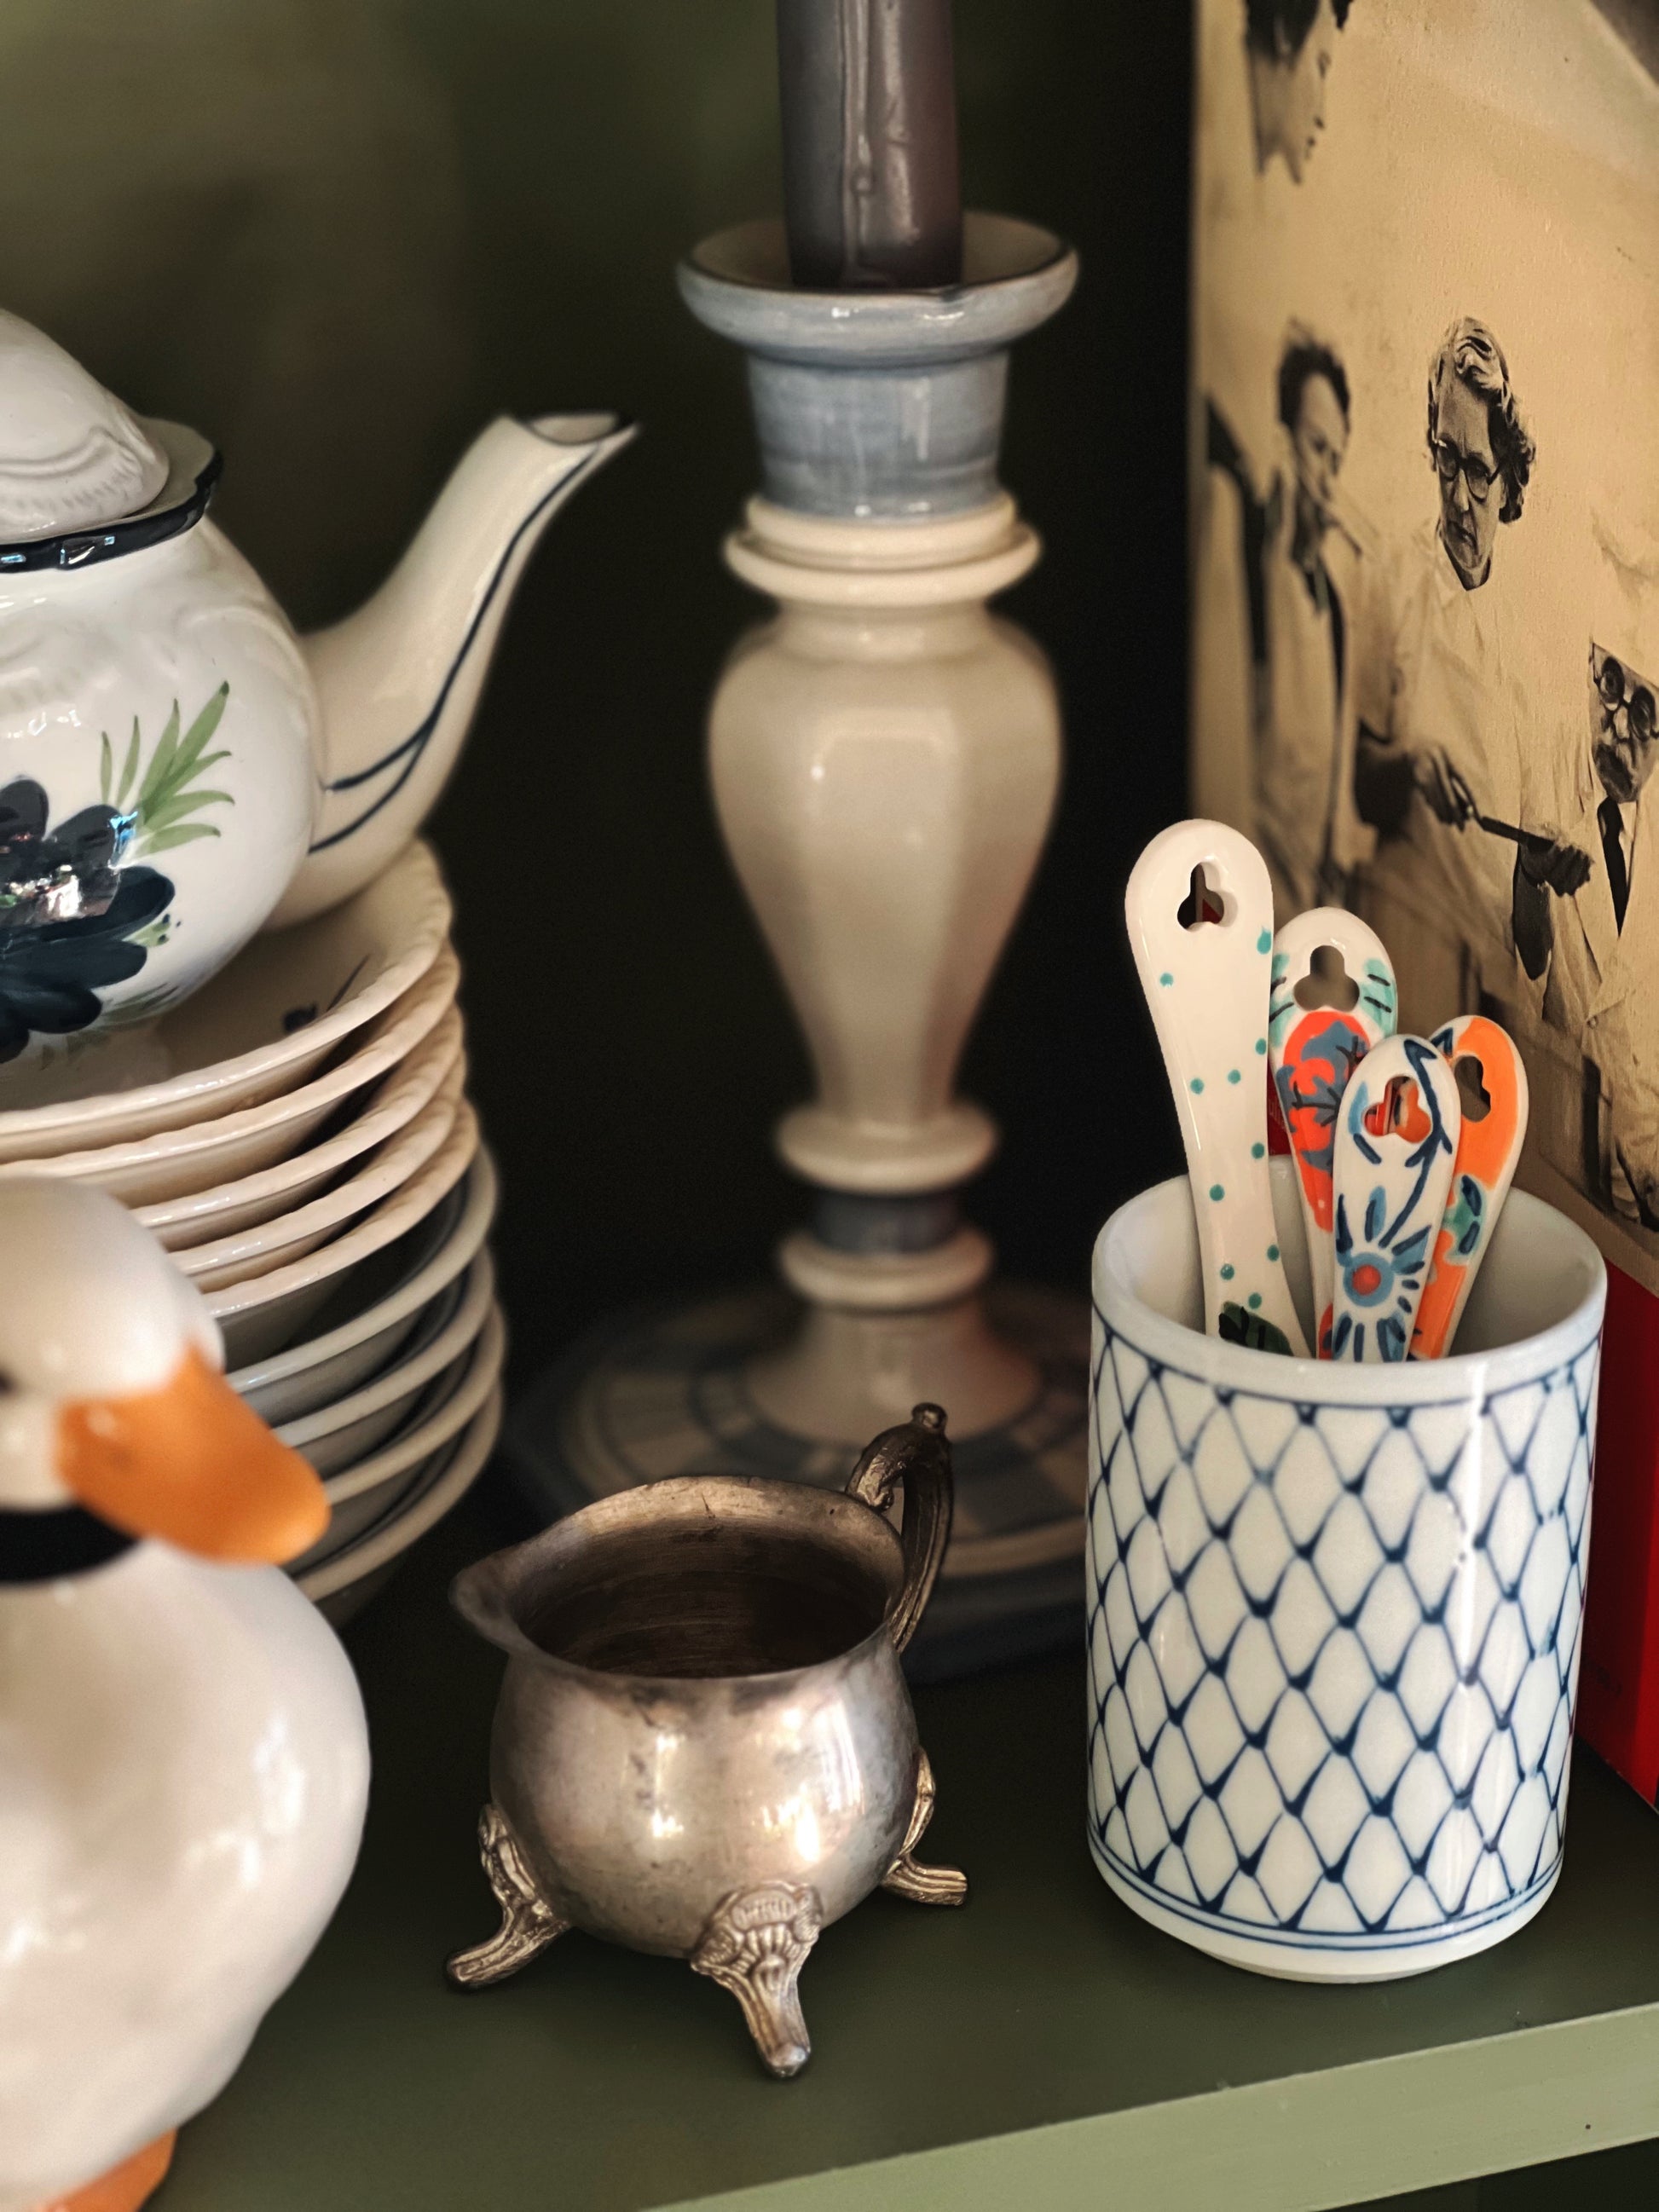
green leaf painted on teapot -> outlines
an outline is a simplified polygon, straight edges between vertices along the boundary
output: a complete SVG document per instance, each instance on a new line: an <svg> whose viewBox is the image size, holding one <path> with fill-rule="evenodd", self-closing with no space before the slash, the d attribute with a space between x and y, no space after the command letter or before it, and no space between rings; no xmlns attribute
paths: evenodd
<svg viewBox="0 0 1659 2212"><path fill-rule="evenodd" d="M204 837L218 837L218 827L187 818L214 805L234 805L233 793L200 786L200 778L210 768L229 756L228 749L205 750L223 717L229 686L222 684L181 735L179 708L177 700L140 780L142 738L137 717L117 777L113 750L106 732L100 738L100 793L104 803L131 817L134 857L147 857Z"/></svg>

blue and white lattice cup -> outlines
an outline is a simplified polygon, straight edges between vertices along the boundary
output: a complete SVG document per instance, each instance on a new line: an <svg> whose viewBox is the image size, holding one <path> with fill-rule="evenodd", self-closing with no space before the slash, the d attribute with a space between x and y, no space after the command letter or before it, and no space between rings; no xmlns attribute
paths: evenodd
<svg viewBox="0 0 1659 2212"><path fill-rule="evenodd" d="M1560 1868L1583 1605L1605 1269L1590 1239L1554 1209L1521 1193L1510 1196L1449 1358L1355 1367L1277 1357L1204 1335L1199 1246L1185 1179L1147 1190L1111 1217L1095 1246L1088 1556L1089 1846L1109 1887L1152 1924L1228 1962L1279 1977L1342 1982L1395 1978L1468 1957L1521 1929L1547 1902ZM1274 1163L1275 1218L1293 1289L1308 1318L1307 1251L1289 1163Z"/></svg>

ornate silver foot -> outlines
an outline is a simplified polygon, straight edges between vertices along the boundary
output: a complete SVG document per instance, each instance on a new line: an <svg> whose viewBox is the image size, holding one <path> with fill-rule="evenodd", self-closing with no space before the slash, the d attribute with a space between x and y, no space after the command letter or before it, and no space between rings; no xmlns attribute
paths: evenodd
<svg viewBox="0 0 1659 2212"><path fill-rule="evenodd" d="M500 1811L490 1802L483 1808L479 1819L479 1848L483 1868L504 1916L500 1931L487 1942L453 1954L446 1964L450 1980L463 1987L482 1987L503 1979L522 1967L568 1929L570 1923L559 1918L541 1896Z"/></svg>
<svg viewBox="0 0 1659 2212"><path fill-rule="evenodd" d="M937 1790L927 1754L923 1749L920 1753L915 1797L909 1827L902 1850L882 1881L883 1888L915 1902L933 1905L959 1905L965 1901L968 1886L965 1875L953 1868L919 1864L911 1855L930 1822Z"/></svg>
<svg viewBox="0 0 1659 2212"><path fill-rule="evenodd" d="M712 1978L737 1998L763 2062L775 2075L786 2079L799 2072L811 2055L811 2045L799 1999L797 1978L822 1928L822 1904L814 1888L781 1882L727 1894L716 1906L690 1962L694 1971Z"/></svg>

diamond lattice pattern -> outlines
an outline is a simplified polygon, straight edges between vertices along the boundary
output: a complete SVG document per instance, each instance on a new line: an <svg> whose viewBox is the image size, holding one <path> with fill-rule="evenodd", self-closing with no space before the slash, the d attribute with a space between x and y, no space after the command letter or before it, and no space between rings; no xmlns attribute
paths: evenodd
<svg viewBox="0 0 1659 2212"><path fill-rule="evenodd" d="M1550 1873L1561 1850L1590 1498L1598 1345L1542 1377L1485 1399L1408 1407L1317 1407L1217 1388L1140 1354L1097 1314L1090 1528L1091 1813L1097 1850L1144 1885L1251 1932L1362 1938L1455 1927L1521 1899Z"/></svg>

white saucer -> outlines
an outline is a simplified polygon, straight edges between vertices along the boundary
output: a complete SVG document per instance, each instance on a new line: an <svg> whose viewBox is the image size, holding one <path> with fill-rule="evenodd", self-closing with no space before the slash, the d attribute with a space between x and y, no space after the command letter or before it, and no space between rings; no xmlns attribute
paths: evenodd
<svg viewBox="0 0 1659 2212"><path fill-rule="evenodd" d="M386 1366L417 1328L422 1311L474 1261L495 1214L498 1185L489 1152L480 1150L467 1176L425 1220L414 1225L398 1243L377 1253L334 1289L313 1317L311 1333L277 1353L248 1362L228 1376L233 1387L270 1423L289 1422L319 1410L366 1384Z"/></svg>
<svg viewBox="0 0 1659 2212"><path fill-rule="evenodd" d="M355 1544L299 1579L299 1586L337 1626L351 1618L381 1589L412 1545L457 1504L488 1463L500 1429L502 1396L499 1385L490 1395L470 1425L431 1471L425 1483Z"/></svg>
<svg viewBox="0 0 1659 2212"><path fill-rule="evenodd" d="M478 1124L470 1103L461 1102L448 1137L423 1169L345 1233L289 1266L206 1293L206 1305L224 1334L227 1365L239 1368L289 1346L325 1303L336 1284L376 1252L396 1241L431 1212L465 1174L479 1145Z"/></svg>
<svg viewBox="0 0 1659 2212"><path fill-rule="evenodd" d="M466 1070L464 1056L455 1063L424 1109L388 1142L318 1197L257 1225L174 1253L174 1264L205 1292L263 1276L308 1255L342 1233L349 1224L410 1182L435 1155L452 1133L460 1107Z"/></svg>
<svg viewBox="0 0 1659 2212"><path fill-rule="evenodd" d="M46 1063L0 1076L0 1162L138 1138L263 1101L296 1085L351 1033L393 1005L433 963L448 933L452 908L431 850L417 841L366 890L312 922L257 938L185 1003L143 1026L114 1027L71 1040Z"/></svg>
<svg viewBox="0 0 1659 2212"><path fill-rule="evenodd" d="M452 1006L460 970L447 950L409 991L359 1036L337 1061L304 1084L230 1113L212 1112L210 1118L143 1137L0 1164L0 1176L46 1174L94 1182L131 1206L142 1206L193 1194L229 1179L247 1176L300 1153L315 1132L357 1093L398 1067L442 1022Z"/></svg>
<svg viewBox="0 0 1659 2212"><path fill-rule="evenodd" d="M495 1297L494 1268L487 1249L480 1251L464 1277L447 1287L423 1310L410 1338L390 1363L368 1384L338 1401L277 1428L279 1438L301 1451L321 1476L339 1474L377 1449L410 1414L422 1394L471 1346L483 1325Z"/></svg>
<svg viewBox="0 0 1659 2212"><path fill-rule="evenodd" d="M500 1380L506 1347L505 1327L499 1308L492 1304L478 1336L430 1386L394 1441L325 1481L331 1511L331 1526L316 1546L289 1566L301 1574L325 1564L382 1520L416 1486L434 1456L470 1422Z"/></svg>

